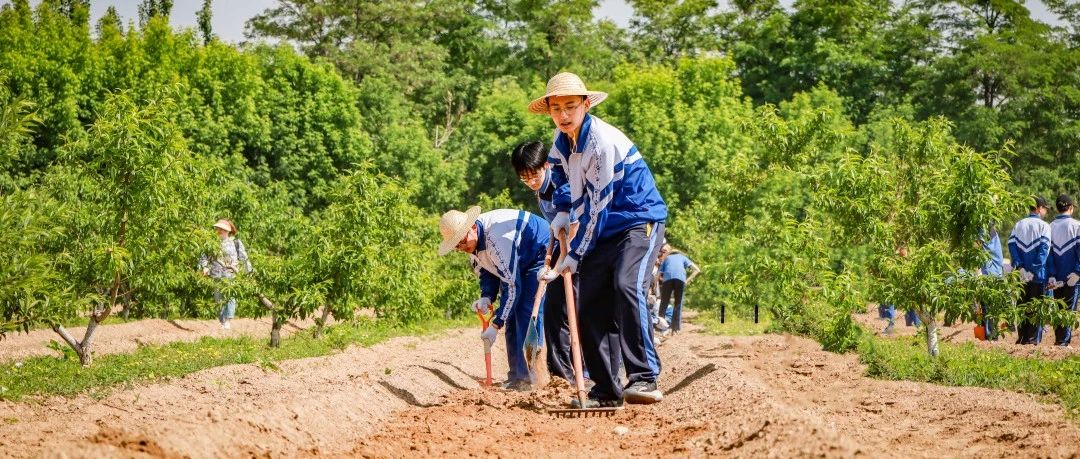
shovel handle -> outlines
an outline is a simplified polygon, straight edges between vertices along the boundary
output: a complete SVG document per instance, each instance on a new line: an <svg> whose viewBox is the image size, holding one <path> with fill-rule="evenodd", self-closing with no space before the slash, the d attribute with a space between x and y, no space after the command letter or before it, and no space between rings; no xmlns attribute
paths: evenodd
<svg viewBox="0 0 1080 459"><path fill-rule="evenodd" d="M572 274L568 272L562 274L564 287L566 310L570 335L570 343L575 385L579 403L581 407L585 406L586 394L583 373L582 351L581 353L577 316L577 309L574 295ZM567 256L566 236L564 232L560 232L559 237L561 257Z"/></svg>
<svg viewBox="0 0 1080 459"><path fill-rule="evenodd" d="M547 282L540 281L536 291L532 308L530 318L534 320L538 317L539 309L545 294ZM546 249L546 253L543 268L549 268L553 250L554 242L554 238L549 238L549 242Z"/></svg>
<svg viewBox="0 0 1080 459"><path fill-rule="evenodd" d="M484 345L485 351L485 368L486 374L484 386L489 388L492 384L492 379L493 375L491 359L491 345L485 341ZM494 316L494 308L491 308L491 310L487 315L483 314L478 311L476 313L482 325L482 330L486 330L490 324Z"/></svg>

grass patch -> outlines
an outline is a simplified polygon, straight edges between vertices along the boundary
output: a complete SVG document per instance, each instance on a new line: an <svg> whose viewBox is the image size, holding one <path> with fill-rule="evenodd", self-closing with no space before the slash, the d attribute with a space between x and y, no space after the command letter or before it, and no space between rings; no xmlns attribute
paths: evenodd
<svg viewBox="0 0 1080 459"><path fill-rule="evenodd" d="M745 336L760 335L766 333L772 323L767 314L761 314L759 318L759 323L755 324L751 318L747 318L741 317L728 313L725 318L725 323L720 323L720 310L699 310L693 320L694 323L702 326L707 334L727 336Z"/></svg>
<svg viewBox="0 0 1080 459"><path fill-rule="evenodd" d="M1080 408L1080 357L1071 357L1059 360L1019 357L1012 356L1000 350L978 348L972 343L940 343L940 356L936 359L930 359L926 351L923 337L906 337L891 339L868 337L859 342L858 353L861 361L867 365L867 375L878 379L919 381L951 386L968 386L1007 390L1049 397L1063 406L1070 416L1076 417Z"/></svg>
<svg viewBox="0 0 1080 459"><path fill-rule="evenodd" d="M276 362L284 360L323 356L342 350L351 345L370 346L394 337L409 335L428 335L451 328L474 325L475 320L434 320L414 325L402 325L371 319L358 319L357 321L328 327L321 339L313 339L310 333L297 333L283 340L279 348L273 349L268 346L268 337L203 338L194 342L177 342L164 345L142 346L133 353L107 355L96 357L92 367L84 369L71 354L63 358L53 357L36 357L0 365L0 399L16 401L28 396L54 395L71 396L87 392L96 397L105 397L111 388L121 385L166 380L213 367L235 364L257 364L266 371L280 371Z"/></svg>

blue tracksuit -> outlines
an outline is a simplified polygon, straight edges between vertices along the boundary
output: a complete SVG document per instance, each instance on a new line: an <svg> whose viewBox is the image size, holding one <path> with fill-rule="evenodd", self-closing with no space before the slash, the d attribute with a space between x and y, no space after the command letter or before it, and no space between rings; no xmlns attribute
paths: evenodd
<svg viewBox="0 0 1080 459"><path fill-rule="evenodd" d="M569 323L567 314L563 279L561 275L547 285L544 308L545 339L547 343L547 361L549 373L569 381L573 381L573 366L570 345ZM555 192L555 187L551 180L550 170L545 169L544 178L541 186L536 192L539 208L548 222L554 219L557 213L553 200ZM553 247L552 268L557 261L560 249L558 242L554 240ZM576 284L574 294L576 299Z"/></svg>
<svg viewBox="0 0 1080 459"><path fill-rule="evenodd" d="M981 275L989 275L999 277L1004 276L1003 265L1003 254L999 235L996 230L991 230L983 244L983 248L990 256L988 260L981 266L980 271ZM992 311L984 311L983 325L988 340L993 340L997 339L997 323L992 317Z"/></svg>
<svg viewBox="0 0 1080 459"><path fill-rule="evenodd" d="M654 346L646 296L650 273L658 254L658 246L663 237L667 208L656 187L652 174L636 146L620 130L587 113L575 140L557 130L549 158L552 165L551 175L555 190L553 201L558 212L569 212L570 220L578 223L578 231L569 245L569 256L578 261L581 343L586 367L595 385L589 394L591 398L602 400L622 399L619 362L621 357L630 383L655 382L660 372L660 360Z"/></svg>
<svg viewBox="0 0 1080 459"><path fill-rule="evenodd" d="M1048 277L1060 282L1066 282L1070 274L1080 274L1080 222L1069 215L1063 214L1057 216L1050 226L1051 230L1051 249L1049 253L1047 265L1048 269ZM1070 310L1075 311L1077 307L1077 285L1070 286L1066 284L1053 290L1054 297L1063 301ZM1068 345L1071 340L1071 328L1063 327L1055 327L1055 345Z"/></svg>
<svg viewBox="0 0 1080 459"><path fill-rule="evenodd" d="M1050 248L1050 225L1041 219L1037 213L1033 213L1016 223L1010 236L1008 244L1011 257L1015 269L1023 269L1033 275L1033 279L1025 285L1025 291L1020 303L1028 302L1035 297L1046 294L1045 286L1047 279L1046 263ZM1042 333L1042 326L1022 319L1017 344L1037 344L1041 341Z"/></svg>
<svg viewBox="0 0 1080 459"><path fill-rule="evenodd" d="M500 301L493 320L494 325L504 328L509 366L508 381L529 380L529 373L523 350L524 342L538 285L537 274L542 267L549 238L549 231L545 220L524 211L503 209L483 213L477 217L478 241L476 249L470 256L474 270L479 279L481 296L493 301L498 296ZM542 313L538 318L538 325L542 327Z"/></svg>
<svg viewBox="0 0 1080 459"><path fill-rule="evenodd" d="M1016 223L1008 242L1009 249L1014 269L1023 269L1035 276L1032 281L1045 284L1047 279L1046 270L1046 263L1050 247L1050 225L1041 219L1038 214L1033 213Z"/></svg>

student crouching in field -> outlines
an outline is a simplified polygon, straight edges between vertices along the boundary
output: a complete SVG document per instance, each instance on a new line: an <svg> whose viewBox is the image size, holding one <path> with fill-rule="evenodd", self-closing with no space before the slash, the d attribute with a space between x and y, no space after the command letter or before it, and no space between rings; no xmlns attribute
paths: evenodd
<svg viewBox="0 0 1080 459"><path fill-rule="evenodd" d="M510 390L526 391L531 389L531 378L523 348L530 321L531 307L538 289L538 275L543 267L549 236L546 220L525 211L504 209L481 213L480 207L475 206L465 211L451 210L442 215L439 225L442 241L439 247L440 257L456 250L469 255L475 273L479 279L480 298L472 304L472 310L486 315L497 297L500 301L490 325L481 334L481 338L489 347L495 343L499 330L504 329L509 373L503 387ZM543 328L543 307L542 303L537 327Z"/></svg>

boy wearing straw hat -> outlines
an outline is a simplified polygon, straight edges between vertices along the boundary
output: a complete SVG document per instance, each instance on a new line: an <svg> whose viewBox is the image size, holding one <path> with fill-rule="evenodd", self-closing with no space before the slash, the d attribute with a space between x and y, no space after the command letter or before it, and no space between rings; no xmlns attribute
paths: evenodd
<svg viewBox="0 0 1080 459"><path fill-rule="evenodd" d="M589 109L606 98L606 93L587 90L580 78L572 73L560 73L549 80L545 94L529 103L529 111L549 115L557 127L549 158L552 180L557 188L553 200L558 213L550 225L554 235L564 231L570 236L568 256L543 274L545 279L551 279L566 271L578 273L582 351L588 373L596 385L590 390L588 403L593 406L608 406L629 403L655 403L663 398L655 383L662 367L654 345L646 295L649 282L647 274L656 261L659 243L663 238L667 209L649 169L637 148L621 131L589 113ZM624 388L619 379L620 355L630 384Z"/></svg>
<svg viewBox="0 0 1080 459"><path fill-rule="evenodd" d="M468 254L479 281L481 296L472 305L472 310L486 315L497 296L500 302L490 326L481 333L481 337L489 346L495 343L499 330L505 328L506 347L509 370L505 388L522 391L531 389L530 375L523 348L529 325L532 302L538 290L538 274L543 266L549 235L545 220L525 211L504 209L481 213L480 207L474 206L465 211L451 210L441 216L439 229L442 237L439 252L440 257L455 250ZM542 332L543 304L538 319L538 327Z"/></svg>

